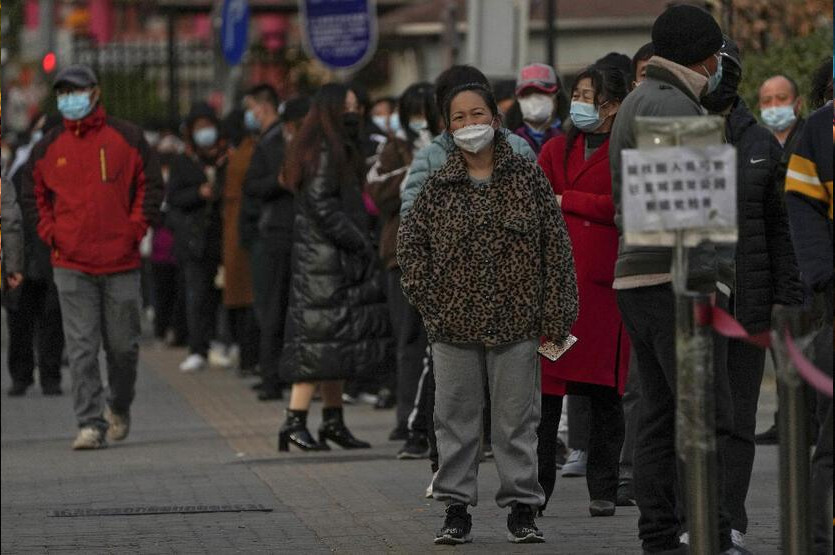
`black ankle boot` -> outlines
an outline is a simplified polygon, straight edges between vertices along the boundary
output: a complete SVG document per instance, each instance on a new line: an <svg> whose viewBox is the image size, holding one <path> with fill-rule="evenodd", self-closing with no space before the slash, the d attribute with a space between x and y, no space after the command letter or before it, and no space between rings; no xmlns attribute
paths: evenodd
<svg viewBox="0 0 835 555"><path fill-rule="evenodd" d="M369 443L356 439L346 427L343 420L343 412L342 407L334 407L330 408L323 408L323 421L321 426L318 430L320 443L325 444L327 439L346 449L359 449L372 447Z"/></svg>
<svg viewBox="0 0 835 555"><path fill-rule="evenodd" d="M307 411L300 411L287 409L285 421L279 430L278 439L278 451L285 452L289 450L289 444L291 443L295 445L303 451L322 451L329 450L328 445L323 442L320 443L316 441L306 427L307 417Z"/></svg>

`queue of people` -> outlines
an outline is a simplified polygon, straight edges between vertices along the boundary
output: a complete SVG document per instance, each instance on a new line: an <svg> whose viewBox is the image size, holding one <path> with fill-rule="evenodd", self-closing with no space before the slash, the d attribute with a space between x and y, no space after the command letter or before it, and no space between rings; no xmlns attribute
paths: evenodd
<svg viewBox="0 0 835 555"><path fill-rule="evenodd" d="M734 246L703 244L690 250L688 287L708 293L751 332L767 331L783 306L815 305L832 325L832 159L827 136L832 101L804 121L801 94L792 78L774 74L758 90L761 125L737 93L745 63L737 44L699 7L679 5L668 8L653 24L652 40L631 57L612 52L577 74L569 88L546 63L524 66L515 83L495 85L471 65L451 66L435 80L410 85L399 98L371 100L359 83L323 85L314 95L284 100L268 84L255 85L223 120L209 104L195 103L180 129L148 142L140 128L107 115L96 74L83 65L59 71L54 83L61 118L38 117L9 174L13 185L3 188L4 303L10 313L12 396L24 395L32 383L36 355L43 394L61 395L61 354L65 345L78 429L73 449L98 449L129 435L141 329L141 272L148 265L156 337L189 348L178 369L196 375L212 364L213 343L227 346L215 359L261 377L255 388L262 402L290 398L276 437L278 450L368 449L346 425L345 405L368 393L380 408L395 407L390 440L404 441L398 459L430 459L432 478L426 493L447 506L435 544L470 543L479 461L494 457L501 482L495 503L508 510L507 539L515 544L546 541L535 522L554 501L558 466L565 462L564 476L586 476L591 517L609 517L621 506L637 504L641 514L638 533L646 553L686 553L688 538L675 453L676 370L675 311L670 248L635 246L624 241L621 152L637 145L636 117L717 115L725 119L725 140L737 149L739 243ZM724 554L745 553L746 510L756 443L777 439L755 435L757 402L765 364L764 351L716 335L714 360L720 547ZM821 514L832 486L831 399L819 398L816 408L815 515ZM572 335L580 339L557 361L539 355L541 343L565 344ZM307 428L308 414L317 393L322 399L322 424L315 435ZM819 339L814 361L831 372L831 343ZM816 518L816 550L832 549L825 519ZM567 394L571 452L566 462L560 426ZM106 352L108 387L103 386L98 361L100 346ZM144 262L140 247L149 229L149 252Z"/></svg>

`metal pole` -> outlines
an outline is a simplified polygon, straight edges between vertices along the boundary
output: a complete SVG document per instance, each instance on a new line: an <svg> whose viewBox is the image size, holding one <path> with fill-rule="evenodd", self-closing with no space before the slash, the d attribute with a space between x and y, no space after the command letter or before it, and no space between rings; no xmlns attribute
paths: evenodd
<svg viewBox="0 0 835 555"><path fill-rule="evenodd" d="M684 467L687 519L690 554L713 555L719 552L718 533L718 493L716 485L717 468L715 430L713 343L709 319L704 316L698 308L710 305L710 295L687 291L687 250L684 244L684 231L676 231L673 265L673 281L676 297L677 412L676 417L676 451Z"/></svg>
<svg viewBox="0 0 835 555"><path fill-rule="evenodd" d="M445 5L443 17L444 25L444 43L446 47L446 66L449 67L456 63L460 47L456 23L456 4L454 0L447 0ZM469 34L473 30L468 30Z"/></svg>
<svg viewBox="0 0 835 555"><path fill-rule="evenodd" d="M779 478L781 518L781 540L783 552L791 555L812 553L811 515L810 504L811 499L808 412L806 406L805 387L780 340L776 340L773 349L776 365L778 396ZM791 318L781 319L773 322L778 332L773 337L782 337L782 333ZM790 326L796 330L799 326Z"/></svg>
<svg viewBox="0 0 835 555"><path fill-rule="evenodd" d="M556 67L556 0L546 0L546 56L547 64L552 67Z"/></svg>
<svg viewBox="0 0 835 555"><path fill-rule="evenodd" d="M179 119L179 98L178 67L176 41L176 11L170 10L167 15L168 64L169 98L169 124L173 126L177 126Z"/></svg>

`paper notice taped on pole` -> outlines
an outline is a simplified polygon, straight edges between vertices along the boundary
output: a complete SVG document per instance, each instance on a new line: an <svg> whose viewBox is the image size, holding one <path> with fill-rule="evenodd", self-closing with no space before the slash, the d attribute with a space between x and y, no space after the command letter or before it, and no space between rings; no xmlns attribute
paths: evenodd
<svg viewBox="0 0 835 555"><path fill-rule="evenodd" d="M704 240L719 242L735 242L737 235L736 149L729 144L698 146L680 146L645 149L622 150L622 189L624 236L628 245L656 245L671 246L675 243L675 231L686 231L686 246L693 246Z"/></svg>

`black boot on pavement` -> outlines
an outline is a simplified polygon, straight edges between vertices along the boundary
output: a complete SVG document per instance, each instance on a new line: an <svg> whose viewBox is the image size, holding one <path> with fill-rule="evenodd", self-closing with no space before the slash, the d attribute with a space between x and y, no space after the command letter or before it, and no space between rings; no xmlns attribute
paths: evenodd
<svg viewBox="0 0 835 555"><path fill-rule="evenodd" d="M293 410L287 409L285 421L279 430L278 439L278 451L283 452L289 451L289 446L291 443L303 451L322 451L329 450L328 444L320 443L315 440L307 428L307 411Z"/></svg>
<svg viewBox="0 0 835 555"><path fill-rule="evenodd" d="M466 505L458 503L447 505L446 512L443 526L434 539L434 544L445 545L457 545L472 542L471 530L472 526L472 516L468 514Z"/></svg>
<svg viewBox="0 0 835 555"><path fill-rule="evenodd" d="M513 543L542 543L545 541L543 533L536 527L534 511L533 507L520 503L516 503L507 518L508 540Z"/></svg>
<svg viewBox="0 0 835 555"><path fill-rule="evenodd" d="M7 395L10 397L19 397L25 395L29 387L29 384L15 383L7 391Z"/></svg>
<svg viewBox="0 0 835 555"><path fill-rule="evenodd" d="M369 443L359 440L353 436L344 423L342 407L325 407L323 410L323 420L318 432L320 443L325 444L327 439L345 449L362 449L372 447Z"/></svg>

